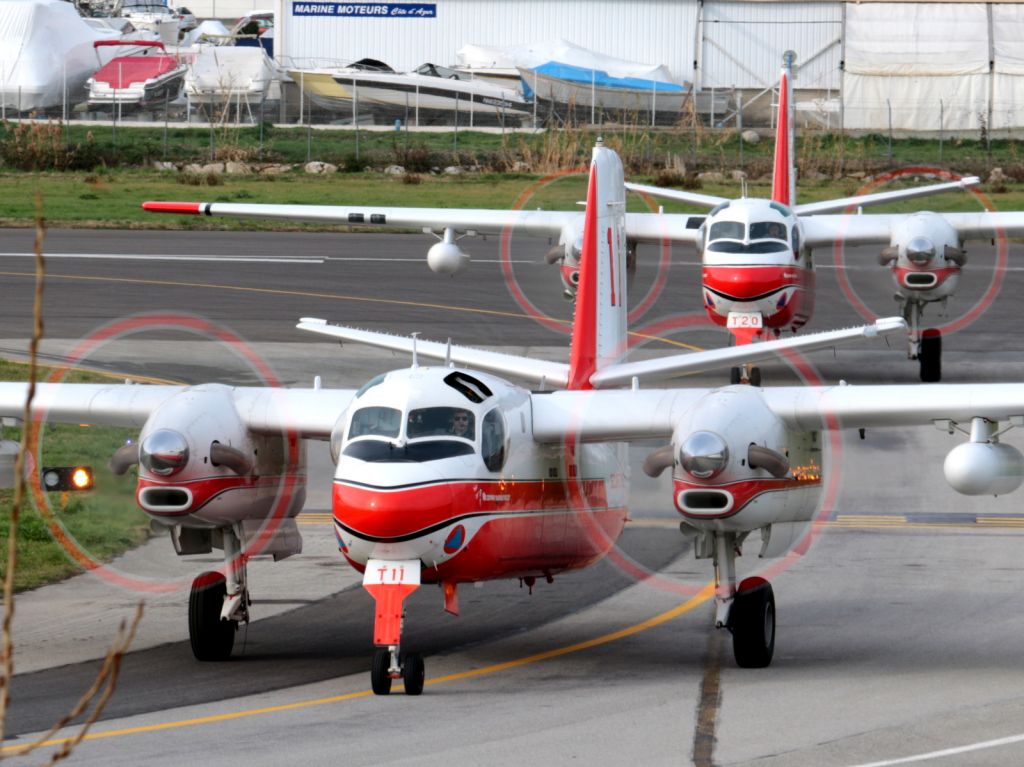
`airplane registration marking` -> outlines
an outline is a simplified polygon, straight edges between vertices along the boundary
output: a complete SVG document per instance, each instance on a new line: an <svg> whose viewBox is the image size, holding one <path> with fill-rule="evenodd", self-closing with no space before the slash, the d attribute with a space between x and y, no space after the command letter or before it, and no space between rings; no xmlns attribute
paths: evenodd
<svg viewBox="0 0 1024 767"><path fill-rule="evenodd" d="M223 284L86 275L48 273L47 280L61 279L75 281L146 285L243 292L259 294L287 296L417 307L452 312L535 320L532 316L524 313L414 301L327 293ZM634 338L651 341L658 341L669 345L694 351L705 351L702 347L659 336L631 331L628 335ZM16 272L0 271L0 276L36 278L35 272ZM570 326L571 320L557 320L563 325Z"/></svg>
<svg viewBox="0 0 1024 767"><path fill-rule="evenodd" d="M537 653L501 663L426 680L427 686L438 685L493 674L610 643L652 629L687 613L708 601L714 596L714 583L707 583L696 594L680 604L637 624L574 644ZM100 732L89 732L83 737L83 742L211 724L371 697L374 693L369 689L340 695L227 713ZM70 737L51 739L35 745L42 747L62 745L74 739ZM2 746L0 753L16 753L30 744Z"/></svg>

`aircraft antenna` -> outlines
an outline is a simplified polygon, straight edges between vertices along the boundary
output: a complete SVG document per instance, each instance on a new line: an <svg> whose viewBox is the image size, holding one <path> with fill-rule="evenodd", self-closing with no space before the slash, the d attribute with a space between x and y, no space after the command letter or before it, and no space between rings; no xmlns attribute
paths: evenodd
<svg viewBox="0 0 1024 767"><path fill-rule="evenodd" d="M421 332L411 332L412 342L412 367L414 368L418 367L417 346L417 338Z"/></svg>
<svg viewBox="0 0 1024 767"><path fill-rule="evenodd" d="M451 340L450 336L447 341L445 360L445 366L450 368L453 367L451 356Z"/></svg>

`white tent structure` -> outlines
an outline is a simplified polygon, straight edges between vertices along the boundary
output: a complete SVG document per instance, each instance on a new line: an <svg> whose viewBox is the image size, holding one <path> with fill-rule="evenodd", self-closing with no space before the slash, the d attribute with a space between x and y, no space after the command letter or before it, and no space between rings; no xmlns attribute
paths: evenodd
<svg viewBox="0 0 1024 767"><path fill-rule="evenodd" d="M890 124L893 130L931 132L957 130L999 129L1024 125L1024 6L1017 4L933 3L876 3L847 4L843 82L844 128L863 130L885 130Z"/></svg>

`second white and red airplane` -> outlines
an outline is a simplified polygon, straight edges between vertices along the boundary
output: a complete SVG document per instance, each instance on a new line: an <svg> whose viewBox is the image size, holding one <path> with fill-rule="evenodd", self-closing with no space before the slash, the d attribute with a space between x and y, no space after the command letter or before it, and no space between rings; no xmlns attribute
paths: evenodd
<svg viewBox="0 0 1024 767"><path fill-rule="evenodd" d="M928 426L939 420L961 426L968 438L950 451L945 463L946 480L961 493L1009 493L1024 479L1024 455L1000 440L1006 425L1024 425L1024 384L900 386L641 388L642 380L720 365L746 363L787 350L806 350L906 328L899 318L872 326L637 362L625 361L627 224L621 162L612 150L595 147L590 171L572 344L567 362L553 362L335 326L310 318L299 323L306 330L411 353L413 365L372 378L360 390L286 389L264 387L40 384L32 409L34 420L141 427L137 447L118 450L113 467L121 471L138 462L138 504L157 522L172 528L176 551L184 556L223 549L224 567L197 576L189 598L189 631L195 657L213 662L230 656L237 626L250 618L246 562L253 556L287 557L302 551L296 522L307 480L301 439L329 440L334 463L332 510L339 549L376 600L371 681L374 692L385 695L399 678L410 695L423 691L424 659L401 643L403 600L422 583L441 583L444 608L457 613L459 585L498 578L549 579L599 560L611 549L627 521L630 480L624 447L633 440L665 440L644 466L649 474L672 471L672 503L700 558L711 560L716 584L715 625L730 630L737 664L759 668L771 663L775 642L775 598L771 585L758 576L739 578L736 561L746 547L767 558L782 555L799 538L818 509L826 463L820 432L835 428ZM26 384L0 383L0 415L18 417L25 406ZM421 357L444 361L432 367L420 364Z"/></svg>
<svg viewBox="0 0 1024 767"><path fill-rule="evenodd" d="M702 256L702 296L705 309L712 322L729 328L740 343L801 329L811 318L815 300L814 251L844 245L884 245L879 258L892 269L902 314L908 323L908 356L919 361L921 380L933 383L941 378L941 339L936 331L923 329L921 317L926 304L945 301L953 294L965 259L964 241L1024 235L1024 213L934 213L849 215L845 211L964 188L979 183L976 177L918 187L797 205L792 103L793 54L787 54L781 76L772 198L730 198L627 183L630 190L710 209L707 215L626 213L623 233L631 256L642 243L690 243ZM547 260L559 263L565 292L570 298L576 290L585 216L577 211L503 210L177 202L144 202L146 211L237 218L260 218L421 229L441 239L428 250L427 261L433 271L453 275L467 266L471 258L456 241L465 236L512 232L558 239L558 247L550 251Z"/></svg>

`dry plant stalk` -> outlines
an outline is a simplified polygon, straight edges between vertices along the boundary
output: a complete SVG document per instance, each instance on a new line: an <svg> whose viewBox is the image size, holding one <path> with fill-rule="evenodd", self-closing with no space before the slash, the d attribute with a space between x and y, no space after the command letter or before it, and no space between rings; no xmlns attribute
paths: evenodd
<svg viewBox="0 0 1024 767"><path fill-rule="evenodd" d="M45 265L42 248L45 232L41 194L36 194L36 233L34 245L36 276L33 311L33 330L29 348L29 380L23 416L23 434L15 465L14 494L10 520L6 569L3 584L4 611L0 644L0 743L4 738L10 699L10 682L13 676L13 641L11 628L14 614L14 576L17 564L17 533L26 490L25 467L28 453L36 444L38 429L31 413L36 388L38 348L43 332L42 305ZM68 713L53 724L46 733L32 742L9 752L0 751L0 758L23 756L42 746L52 735L93 706L77 732L62 742L60 748L51 755L47 763L51 765L70 755L75 746L83 740L91 727L98 719L116 687L122 660L134 638L143 614L143 603L139 602L131 625L123 621L95 679Z"/></svg>

